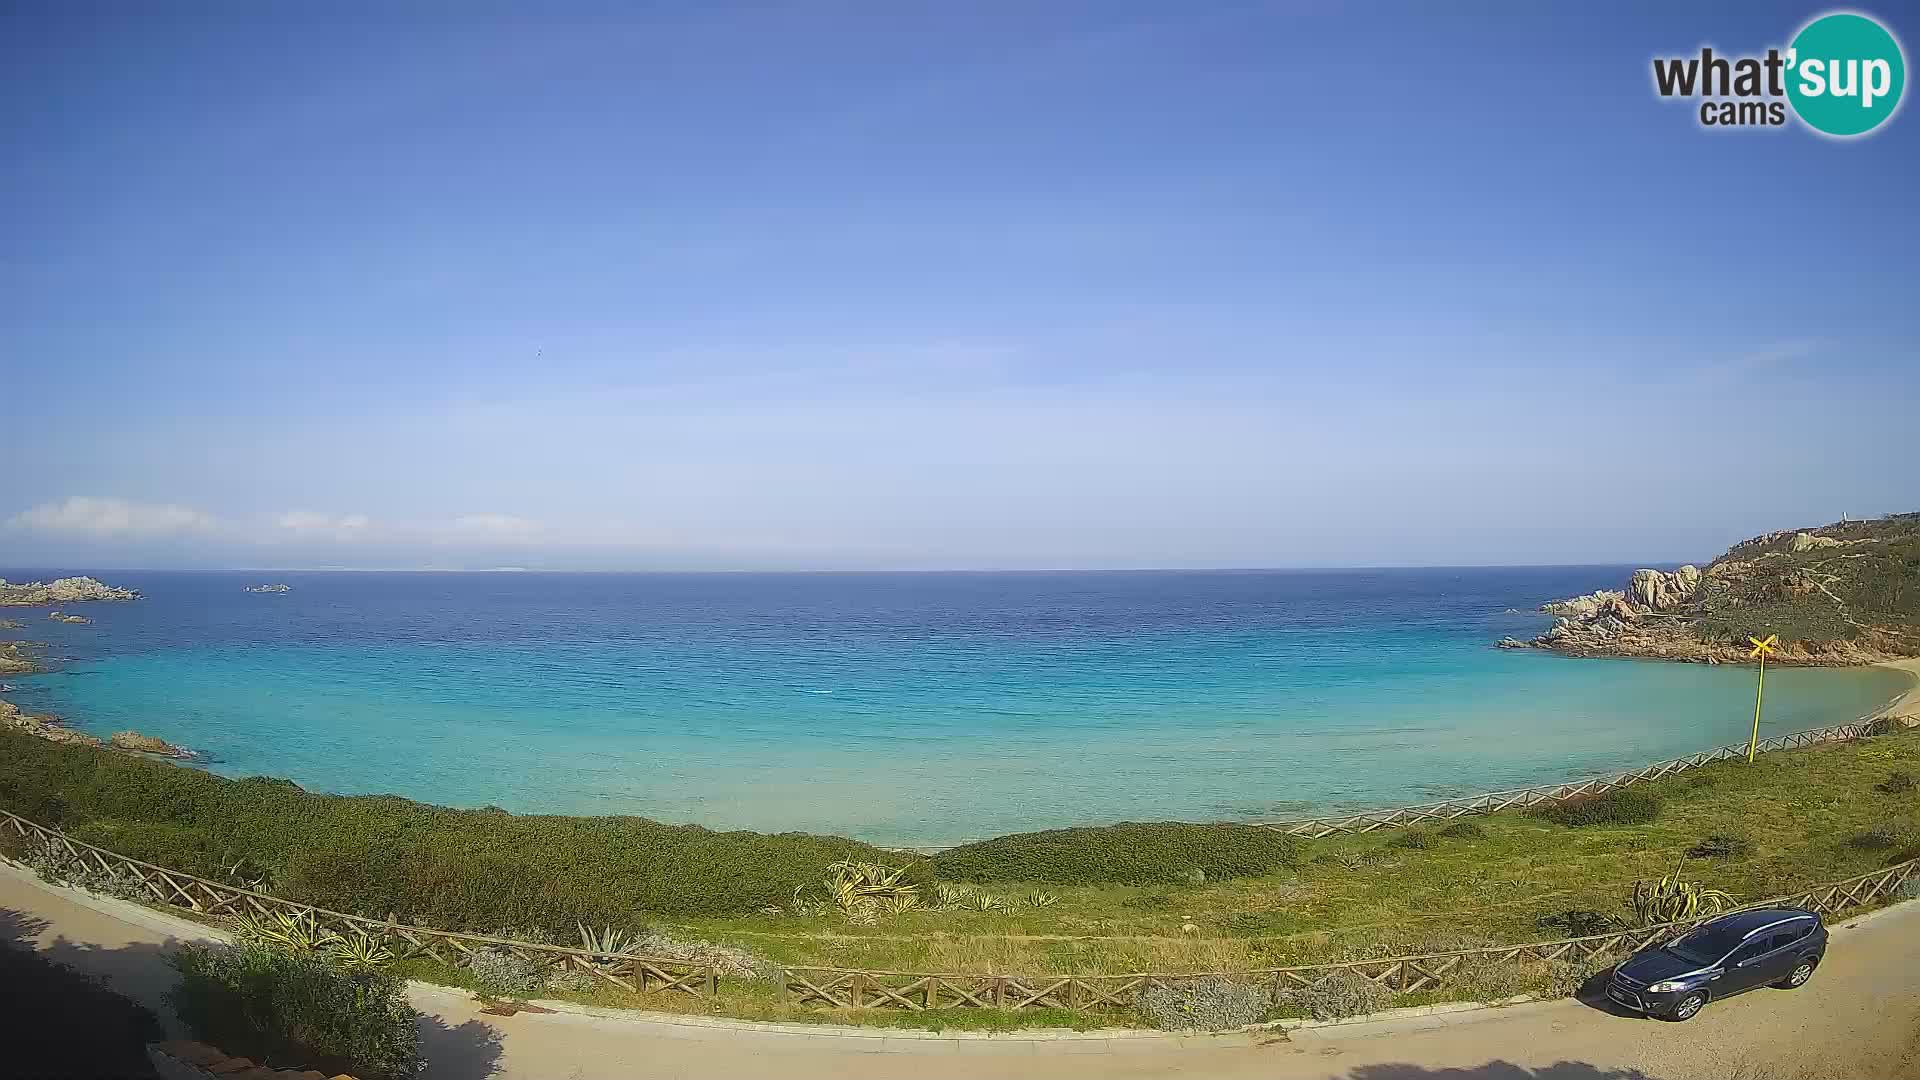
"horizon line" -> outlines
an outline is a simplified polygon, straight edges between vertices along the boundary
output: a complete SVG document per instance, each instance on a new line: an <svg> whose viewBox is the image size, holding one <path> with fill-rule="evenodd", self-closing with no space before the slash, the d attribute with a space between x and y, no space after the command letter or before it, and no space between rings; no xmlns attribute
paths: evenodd
<svg viewBox="0 0 1920 1080"><path fill-rule="evenodd" d="M993 567L848 568L814 567L790 568L634 569L565 569L522 567L188 567L136 566L73 568L61 571L51 567L13 567L9 569L39 573L83 574L104 573L248 573L317 574L328 573L650 575L666 575L889 574L1089 574L1274 573L1405 570L1565 569L1637 567L1653 568L1709 565L1712 560L1629 560L1606 562L1582 562L1248 566Z"/></svg>

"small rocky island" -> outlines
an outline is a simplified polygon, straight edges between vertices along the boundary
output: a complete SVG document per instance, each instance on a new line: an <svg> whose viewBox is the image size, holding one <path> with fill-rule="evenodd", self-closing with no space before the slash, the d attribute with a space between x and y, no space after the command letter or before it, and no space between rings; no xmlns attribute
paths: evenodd
<svg viewBox="0 0 1920 1080"><path fill-rule="evenodd" d="M243 591L250 593L287 593L291 591L291 587L283 583L251 585L245 587Z"/></svg>
<svg viewBox="0 0 1920 1080"><path fill-rule="evenodd" d="M56 610L48 614L49 620L62 623L82 625L89 624L92 620L88 617L66 613Z"/></svg>
<svg viewBox="0 0 1920 1080"><path fill-rule="evenodd" d="M1848 521L1806 530L1782 530L1744 541L1701 569L1688 564L1673 571L1637 569L1623 590L1608 590L1543 604L1541 612L1560 616L1549 630L1531 641L1503 638L1500 648L1542 648L1573 656L1633 657L1710 663L1747 661L1750 637L1777 633L1782 643L1775 662L1810 665L1859 665L1920 656L1920 512L1867 521Z"/></svg>
<svg viewBox="0 0 1920 1080"><path fill-rule="evenodd" d="M136 590L114 587L90 577L81 576L64 578L46 582L11 583L0 578L0 606L32 606L93 601L129 601L138 599L140 594Z"/></svg>

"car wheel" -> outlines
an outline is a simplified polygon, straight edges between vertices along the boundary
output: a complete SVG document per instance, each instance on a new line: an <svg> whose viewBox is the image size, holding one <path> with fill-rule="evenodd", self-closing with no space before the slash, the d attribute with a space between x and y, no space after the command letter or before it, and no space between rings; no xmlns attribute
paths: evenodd
<svg viewBox="0 0 1920 1080"><path fill-rule="evenodd" d="M1802 986L1810 979L1815 967L1815 961L1809 958L1800 960L1786 978L1774 984L1778 988L1791 990Z"/></svg>
<svg viewBox="0 0 1920 1080"><path fill-rule="evenodd" d="M1697 1014L1707 1001L1707 997L1704 993L1696 991L1688 994L1677 1002L1672 1012L1667 1018L1673 1022L1683 1022L1690 1019Z"/></svg>

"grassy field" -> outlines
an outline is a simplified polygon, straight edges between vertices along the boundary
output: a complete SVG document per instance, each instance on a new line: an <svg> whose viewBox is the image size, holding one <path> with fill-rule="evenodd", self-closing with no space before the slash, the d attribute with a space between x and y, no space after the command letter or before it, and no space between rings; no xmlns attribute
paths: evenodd
<svg viewBox="0 0 1920 1080"><path fill-rule="evenodd" d="M1712 765L1633 788L1660 799L1659 815L1648 824L1569 827L1518 811L1477 818L1453 830L1423 829L1300 842L1294 865L1253 877L1194 885L1047 886L1059 899L1051 908L1010 913L907 912L861 928L833 914L688 920L676 925L685 932L741 945L787 963L881 969L1012 974L1057 971L1092 973L1201 971L1276 966L1568 936L1540 925L1540 919L1576 908L1627 917L1632 884L1676 871L1749 900L1868 871L1920 854L1920 792L1878 790L1896 771L1920 776L1920 734L1899 734ZM1738 857L1689 858L1687 852L1715 833L1739 836L1750 846ZM1026 891L1018 882L998 882L992 889L1013 897Z"/></svg>
<svg viewBox="0 0 1920 1080"><path fill-rule="evenodd" d="M627 908L626 922L738 947L792 965L1012 975L1243 970L1571 936L1541 921L1574 909L1626 918L1633 882L1678 871L1748 902L1920 855L1920 732L1763 755L1756 763L1722 762L1634 788L1622 815L1634 824L1562 824L1546 816L1511 811L1442 827L1294 841L1243 827L1192 832L1195 826L1135 826L1006 837L910 865L923 896L978 875L974 888L1010 902L1010 910L909 910L880 916L870 926L828 907L800 913L761 885L751 897L762 910L731 902L694 916ZM32 742L33 761L0 758L0 806L60 824L108 848L140 848L156 830L171 846L199 819L176 806L166 827L127 815L147 813L156 781L144 769L228 786L218 805L247 796L260 782L235 782L101 752ZM1114 1014L961 1010L892 1015L801 1010L778 1002L771 986L730 981L720 1001L609 990L572 995L599 1004L786 1020L809 1019L935 1027L1095 1026L1138 1019ZM728 874L758 850L780 850L782 882L848 850L821 838L666 833L683 855L714 842ZM513 819L420 807L400 800L329 800L346 805L355 821L386 801L412 807L411 828L431 835L435 815L452 815L461 849L489 817L509 834L538 843L549 831L595 836L592 819ZM550 871L573 876L565 890L521 897L603 896L618 860ZM421 960L413 975L466 986L466 973ZM328 905L380 916L333 885ZM651 834L633 824L607 834L641 845ZM648 888L663 888L658 857L645 861ZM138 777L141 799L102 788ZM1063 866L1103 883L1063 885ZM1689 856L1715 835L1726 854ZM714 882L689 882L686 895L714 896ZM273 891L302 900L300 876ZM535 853L535 866L554 866L554 852Z"/></svg>

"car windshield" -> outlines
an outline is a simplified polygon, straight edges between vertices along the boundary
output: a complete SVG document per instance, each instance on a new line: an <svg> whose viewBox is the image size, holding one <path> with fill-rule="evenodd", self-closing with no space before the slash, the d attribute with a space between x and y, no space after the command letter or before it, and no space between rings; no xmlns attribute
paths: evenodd
<svg viewBox="0 0 1920 1080"><path fill-rule="evenodd" d="M1742 935L1738 932L1722 927L1709 926L1690 932L1668 945L1666 950L1696 964L1705 965L1717 963L1741 943Z"/></svg>

